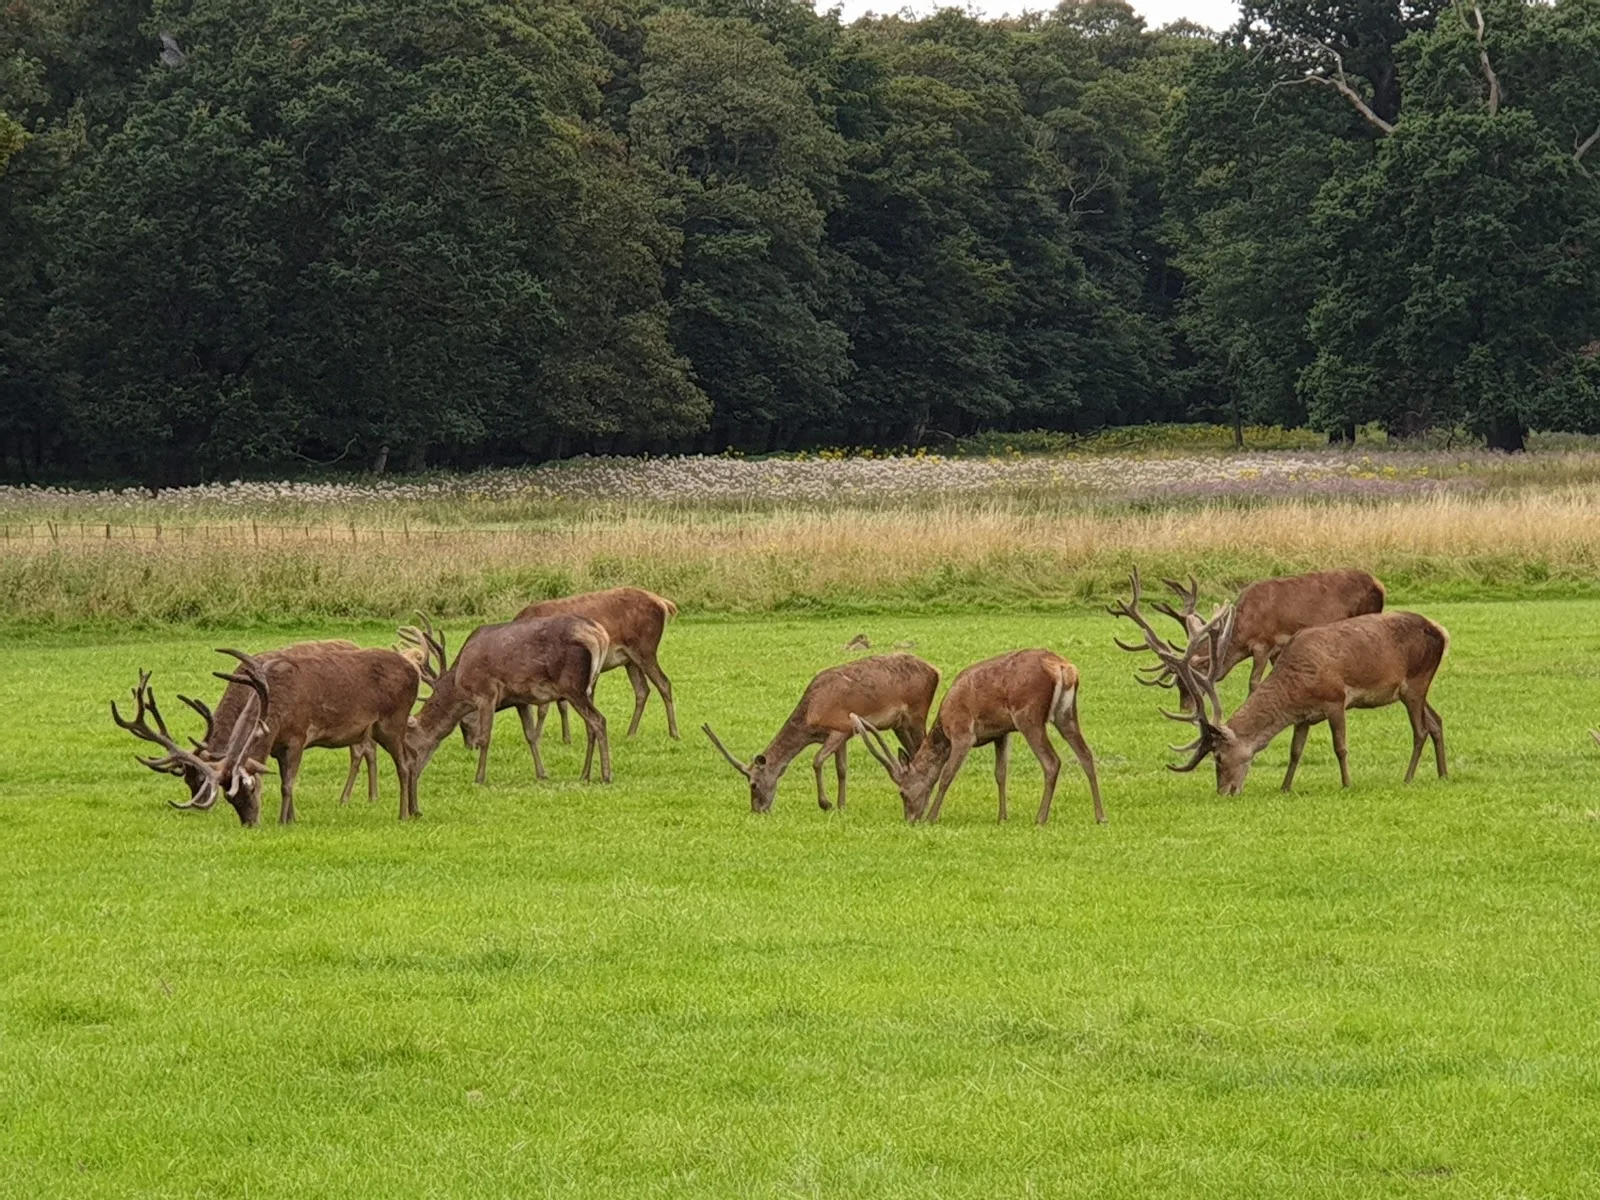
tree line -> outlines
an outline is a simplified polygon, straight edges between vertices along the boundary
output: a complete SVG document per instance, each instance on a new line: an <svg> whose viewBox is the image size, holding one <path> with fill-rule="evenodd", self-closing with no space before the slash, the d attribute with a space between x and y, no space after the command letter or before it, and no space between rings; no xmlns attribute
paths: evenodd
<svg viewBox="0 0 1600 1200"><path fill-rule="evenodd" d="M1190 418L1314 425L1336 438L1369 421L1401 434L1457 428L1515 450L1530 429L1600 429L1600 151L1600 2L1249 0L1235 29L1148 28L1123 0L1065 0L1051 12L990 21L956 10L844 22L796 0L18 0L0 12L0 449L10 477L135 479L157 485L310 463L377 470L522 461L582 452L761 451L836 444L929 445L982 430L1064 429Z"/></svg>

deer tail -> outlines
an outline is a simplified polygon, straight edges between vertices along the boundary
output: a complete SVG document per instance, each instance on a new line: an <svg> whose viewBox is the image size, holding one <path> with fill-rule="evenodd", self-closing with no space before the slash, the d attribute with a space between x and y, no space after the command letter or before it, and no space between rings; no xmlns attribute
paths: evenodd
<svg viewBox="0 0 1600 1200"><path fill-rule="evenodd" d="M588 622L588 628L582 630L578 635L578 640L590 651L591 661L589 681L586 691L588 696L592 699L595 687L609 653L610 647L610 639L603 627L594 622Z"/></svg>
<svg viewBox="0 0 1600 1200"><path fill-rule="evenodd" d="M659 606L667 620L674 618L678 612L678 608L674 602L657 594L649 593L652 600Z"/></svg>
<svg viewBox="0 0 1600 1200"><path fill-rule="evenodd" d="M395 645L394 650L404 658L420 675L427 664L428 653L426 647L412 644Z"/></svg>
<svg viewBox="0 0 1600 1200"><path fill-rule="evenodd" d="M1066 718L1074 713L1076 706L1078 678L1076 669L1064 661L1059 661L1050 665L1055 678L1055 686L1050 706L1049 715L1051 723L1059 726Z"/></svg>
<svg viewBox="0 0 1600 1200"><path fill-rule="evenodd" d="M1447 629L1436 622L1429 621L1433 631L1441 643L1439 656L1441 661L1448 651L1450 643L1450 635Z"/></svg>

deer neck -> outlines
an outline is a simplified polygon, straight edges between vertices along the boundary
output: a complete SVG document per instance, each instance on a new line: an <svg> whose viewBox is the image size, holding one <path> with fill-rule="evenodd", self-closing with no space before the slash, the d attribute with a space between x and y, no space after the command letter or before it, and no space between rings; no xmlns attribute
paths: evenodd
<svg viewBox="0 0 1600 1200"><path fill-rule="evenodd" d="M1279 689L1270 687L1272 680L1269 676L1246 700L1226 723L1237 739L1253 755L1268 744L1279 732L1300 720L1300 714L1277 693Z"/></svg>
<svg viewBox="0 0 1600 1200"><path fill-rule="evenodd" d="M775 775L781 774L792 760L804 749L818 740L810 731L808 726L792 717L778 732L762 753L766 761L767 769Z"/></svg>
<svg viewBox="0 0 1600 1200"><path fill-rule="evenodd" d="M460 723L462 718L474 708L474 701L456 684L453 668L436 680L431 694L421 710L412 720L412 728L408 736L412 751L418 758L415 768L419 772L440 744Z"/></svg>

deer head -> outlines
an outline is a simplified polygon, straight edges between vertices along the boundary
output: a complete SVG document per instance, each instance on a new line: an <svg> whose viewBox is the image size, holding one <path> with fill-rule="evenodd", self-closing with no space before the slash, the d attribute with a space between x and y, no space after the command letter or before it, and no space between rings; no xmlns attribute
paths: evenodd
<svg viewBox="0 0 1600 1200"><path fill-rule="evenodd" d="M168 753L159 757L136 756L136 760L156 772L181 776L190 791L188 802L168 802L180 809L211 809L220 794L229 800L245 825L254 824L259 814L260 777L265 766L246 755L250 743L264 728L262 720L266 710L266 683L257 661L237 651L223 650L241 660L241 672L232 674L215 673L222 679L243 683L256 691L237 720L220 759L210 749L216 733L211 710L201 702L180 695L179 699L207 720L207 738L191 751L178 746L167 728L149 682L151 673L141 670L139 681L132 693L137 708L131 721L122 717L114 701L111 706L114 723L139 739L159 745ZM148 724L147 716L155 720L155 729Z"/></svg>
<svg viewBox="0 0 1600 1200"><path fill-rule="evenodd" d="M1121 648L1131 651L1152 650L1158 661L1156 677L1135 676L1143 683L1155 685L1170 676L1171 683L1187 701L1177 713L1160 710L1169 719L1195 724L1198 736L1188 744L1172 747L1173 751L1192 755L1184 764L1169 764L1170 771L1185 772L1194 770L1208 755L1215 757L1219 794L1240 795L1252 756L1227 725L1215 681L1218 668L1225 660L1232 640L1235 612L1232 604L1219 607L1210 620L1193 626L1185 649L1180 652L1158 635L1139 611L1140 582L1137 570L1130 575L1132 599L1112 605L1110 612L1133 620L1145 634L1145 646L1116 642ZM1177 617L1167 606L1159 607Z"/></svg>
<svg viewBox="0 0 1600 1200"><path fill-rule="evenodd" d="M913 758L903 748L894 753L879 730L858 715L851 713L851 720L857 734L873 757L885 768L901 794L904 815L907 820L917 820L926 808L944 756L948 754L949 742L937 720Z"/></svg>
<svg viewBox="0 0 1600 1200"><path fill-rule="evenodd" d="M747 764L741 762L729 752L708 724L701 726L709 740L735 770L745 777L749 784L750 804L752 813L765 813L770 811L774 803L777 785L782 772L782 767L769 759L764 753L759 753Z"/></svg>

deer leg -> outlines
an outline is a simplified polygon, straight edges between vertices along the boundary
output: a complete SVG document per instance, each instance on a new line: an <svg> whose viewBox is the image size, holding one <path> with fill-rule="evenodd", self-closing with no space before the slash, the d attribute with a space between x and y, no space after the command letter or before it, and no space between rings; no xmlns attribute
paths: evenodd
<svg viewBox="0 0 1600 1200"><path fill-rule="evenodd" d="M296 816L293 799L294 784L300 765L303 747L291 743L286 745L282 753L276 756L279 765L281 797L280 816L280 824L288 824L293 822Z"/></svg>
<svg viewBox="0 0 1600 1200"><path fill-rule="evenodd" d="M557 706L561 722L562 738L563 744L570 744L571 740L570 734L568 704L563 700L557 700Z"/></svg>
<svg viewBox="0 0 1600 1200"><path fill-rule="evenodd" d="M848 736L841 743L835 755L837 792L837 807L841 813L845 807L848 763L848 746L849 740Z"/></svg>
<svg viewBox="0 0 1600 1200"><path fill-rule="evenodd" d="M648 700L649 686L640 667L629 659L624 662L624 667L635 695L635 709L626 736L630 738L637 734Z"/></svg>
<svg viewBox="0 0 1600 1200"><path fill-rule="evenodd" d="M377 761L377 746L370 738L365 746L363 756L367 767L368 789L368 798L369 804L374 804L378 800Z"/></svg>
<svg viewBox="0 0 1600 1200"><path fill-rule="evenodd" d="M938 778L932 801L924 813L922 819L930 822L937 821L945 795L973 745L971 737L963 737L952 740L950 753Z"/></svg>
<svg viewBox="0 0 1600 1200"><path fill-rule="evenodd" d="M1100 824L1107 823L1099 787L1096 766L1092 753L1082 735L1075 704L1056 726L1058 730L1073 751L1088 781L1094 808L1096 822Z"/></svg>
<svg viewBox="0 0 1600 1200"><path fill-rule="evenodd" d="M1436 711L1424 701L1425 714L1428 720L1430 732L1435 747L1438 776L1442 778L1447 777L1446 756L1442 723L1442 719Z"/></svg>
<svg viewBox="0 0 1600 1200"><path fill-rule="evenodd" d="M350 761L349 770L339 802L341 806L346 805L350 799L362 765L366 760L363 746L358 744L350 747Z"/></svg>
<svg viewBox="0 0 1600 1200"><path fill-rule="evenodd" d="M537 781L546 780L547 774L541 756L539 744L544 706L539 707L540 718L535 719L533 705L516 705L521 722L522 728L532 757Z"/></svg>
<svg viewBox="0 0 1600 1200"><path fill-rule="evenodd" d="M612 779L610 752L605 718L587 697L571 699L571 705L585 723L589 735L584 767L580 778L587 782L591 777L591 767L595 745L599 745L601 764L601 781L609 784Z"/></svg>
<svg viewBox="0 0 1600 1200"><path fill-rule="evenodd" d="M676 741L680 738L677 723L671 682L662 670L653 651L641 656L639 665L645 675L661 695L666 710L670 737Z"/></svg>
<svg viewBox="0 0 1600 1200"><path fill-rule="evenodd" d="M1029 723L1020 727L1020 731L1037 757L1043 771L1044 781L1041 802L1035 822L1041 825L1047 822L1051 808L1060 770L1060 759L1050 742L1044 724Z"/></svg>
<svg viewBox="0 0 1600 1200"><path fill-rule="evenodd" d="M1265 646L1257 646L1252 653L1252 669L1248 685L1248 692L1253 692L1259 684L1269 663L1270 655L1269 648Z"/></svg>
<svg viewBox="0 0 1600 1200"><path fill-rule="evenodd" d="M1327 717L1332 735L1334 750L1339 763L1342 787L1350 787L1350 779L1347 762L1346 729L1346 709L1341 705L1330 710Z"/></svg>
<svg viewBox="0 0 1600 1200"><path fill-rule="evenodd" d="M1302 722L1295 725L1291 742L1288 767L1281 788L1284 793L1289 792L1306 743L1311 726L1311 722Z"/></svg>
<svg viewBox="0 0 1600 1200"><path fill-rule="evenodd" d="M1411 783L1431 731L1427 718L1424 700L1407 696L1404 701L1413 732L1413 752L1403 781L1407 783Z"/></svg>
<svg viewBox="0 0 1600 1200"><path fill-rule="evenodd" d="M478 712L479 734L481 741L475 782L480 785L486 783L487 763L491 744L495 711L494 701L487 699L479 702Z"/></svg>
<svg viewBox="0 0 1600 1200"><path fill-rule="evenodd" d="M828 758L836 755L851 735L832 731L828 736L814 757L813 765L819 808L826 811L832 807L827 796L823 779L824 766Z"/></svg>
<svg viewBox="0 0 1600 1200"><path fill-rule="evenodd" d="M1008 818L1006 787L1010 745L1009 734L1003 734L995 742L995 762L994 771L998 794L998 821L1004 823Z"/></svg>
<svg viewBox="0 0 1600 1200"><path fill-rule="evenodd" d="M415 783L410 754L405 738L406 726L402 722L396 732L385 731L380 725L377 730L375 742L368 742L369 765L375 775L377 745L381 744L390 755L395 765L399 782L400 803L399 808L399 819L403 821L416 814Z"/></svg>

